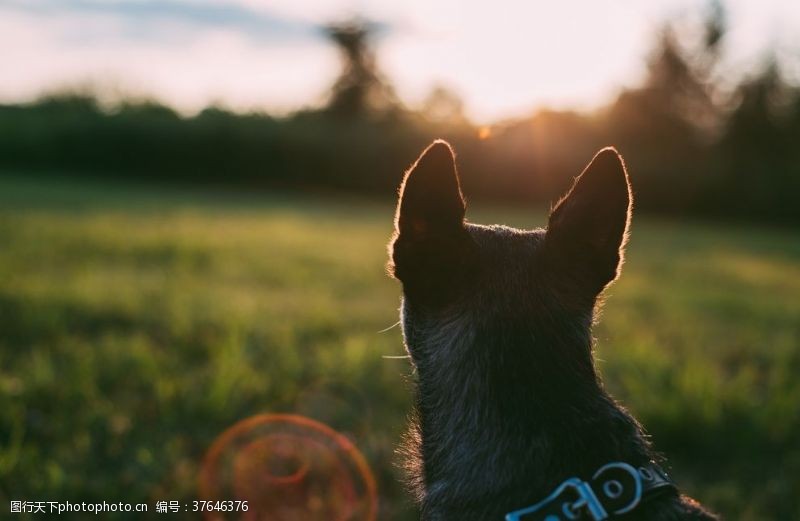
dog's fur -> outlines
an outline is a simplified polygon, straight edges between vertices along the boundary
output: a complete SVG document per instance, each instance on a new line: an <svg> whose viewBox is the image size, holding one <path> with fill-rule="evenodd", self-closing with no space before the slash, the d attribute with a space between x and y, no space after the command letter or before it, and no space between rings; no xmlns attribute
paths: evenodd
<svg viewBox="0 0 800 521"><path fill-rule="evenodd" d="M505 513L537 503L569 476L589 477L600 466L616 460L638 465L659 460L638 422L607 394L598 378L593 361L591 327L601 291L618 276L629 224L632 198L624 161L612 147L600 151L551 213L547 230L520 230L498 225L484 226L465 222L465 207L452 150L446 142L436 141L425 150L403 179L390 250L390 271L402 282L404 297L401 312L404 338L418 378L415 413L406 455L425 521L503 520ZM716 518L688 497L668 494L645 503L624 518L632 520L712 520Z"/></svg>

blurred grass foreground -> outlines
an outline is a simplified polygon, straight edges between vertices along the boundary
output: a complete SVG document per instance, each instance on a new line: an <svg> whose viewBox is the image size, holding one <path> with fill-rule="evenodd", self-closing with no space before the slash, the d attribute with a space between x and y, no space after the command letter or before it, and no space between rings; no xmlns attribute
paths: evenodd
<svg viewBox="0 0 800 521"><path fill-rule="evenodd" d="M147 501L193 499L202 455L220 433L239 420L262 412L295 412L319 419L349 436L364 454L378 480L381 519L415 519L392 462L410 406L409 361L385 357L405 354L397 327L381 333L397 320L399 287L384 274L385 243L391 232L392 206L384 203L242 196L112 185L36 184L19 177L3 179L0 193L0 503L15 499ZM800 323L800 237L797 233L635 219L624 276L613 286L597 336L600 367L609 387L645 424L684 488L734 519L794 519L800 514ZM475 221L501 221L531 227L544 224L541 212L495 211L470 212Z"/></svg>

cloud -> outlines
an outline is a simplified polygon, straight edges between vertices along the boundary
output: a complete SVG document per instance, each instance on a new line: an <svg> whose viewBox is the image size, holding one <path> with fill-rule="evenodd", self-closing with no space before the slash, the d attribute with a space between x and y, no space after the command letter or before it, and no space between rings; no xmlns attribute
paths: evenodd
<svg viewBox="0 0 800 521"><path fill-rule="evenodd" d="M52 19L82 17L106 17L123 24L124 30L115 36L133 39L159 39L172 36L170 32L178 25L185 29L204 30L232 30L256 43L295 42L322 38L322 33L319 26L310 22L272 13L265 10L229 2L203 2L179 0L0 0L0 11L15 11L34 16Z"/></svg>

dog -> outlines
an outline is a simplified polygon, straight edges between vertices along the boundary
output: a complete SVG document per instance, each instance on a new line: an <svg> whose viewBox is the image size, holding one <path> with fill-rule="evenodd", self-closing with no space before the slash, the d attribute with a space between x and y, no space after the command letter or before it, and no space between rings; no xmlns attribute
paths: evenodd
<svg viewBox="0 0 800 521"><path fill-rule="evenodd" d="M389 244L389 272L402 283L401 324L406 347L415 371L416 389L414 413L403 452L424 521L613 519L640 520L710 520L719 519L694 500L682 494L658 465L661 461L640 424L605 391L594 364L591 328L603 290L620 275L632 208L632 191L623 159L614 148L601 149L550 213L547 229L521 230L499 225L486 226L465 222L465 205L453 152L448 142L438 140L429 146L403 177L395 219L395 232Z"/></svg>

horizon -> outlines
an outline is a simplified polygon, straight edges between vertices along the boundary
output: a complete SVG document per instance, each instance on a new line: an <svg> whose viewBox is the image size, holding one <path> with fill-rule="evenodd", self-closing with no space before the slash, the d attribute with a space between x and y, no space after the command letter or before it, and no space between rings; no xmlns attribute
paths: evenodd
<svg viewBox="0 0 800 521"><path fill-rule="evenodd" d="M571 0L542 8L505 2L491 7L473 2L455 7L456 1L433 5L418 0L398 6L386 0L363 2L348 0L315 0L298 5L287 0L275 0L267 9L254 0L119 0L114 1L0 0L0 42L6 50L0 60L6 70L19 71L0 83L0 103L28 102L50 93L89 88L111 99L149 98L188 114L216 105L234 111L256 111L284 115L302 108L320 106L340 67L336 49L321 32L322 24L358 15L379 25L375 46L379 67L395 88L403 104L417 109L434 86L445 86L463 99L466 115L478 125L528 115L543 107L583 111L598 108L612 101L622 89L636 86L644 76L646 59L654 44L656 32L666 21L678 18L696 23L710 5L704 0L660 0L642 6L628 0L604 0L587 5ZM728 29L719 73L730 83L755 72L773 52L789 82L800 83L800 5L786 0L773 0L750 6L745 0L725 1Z"/></svg>

